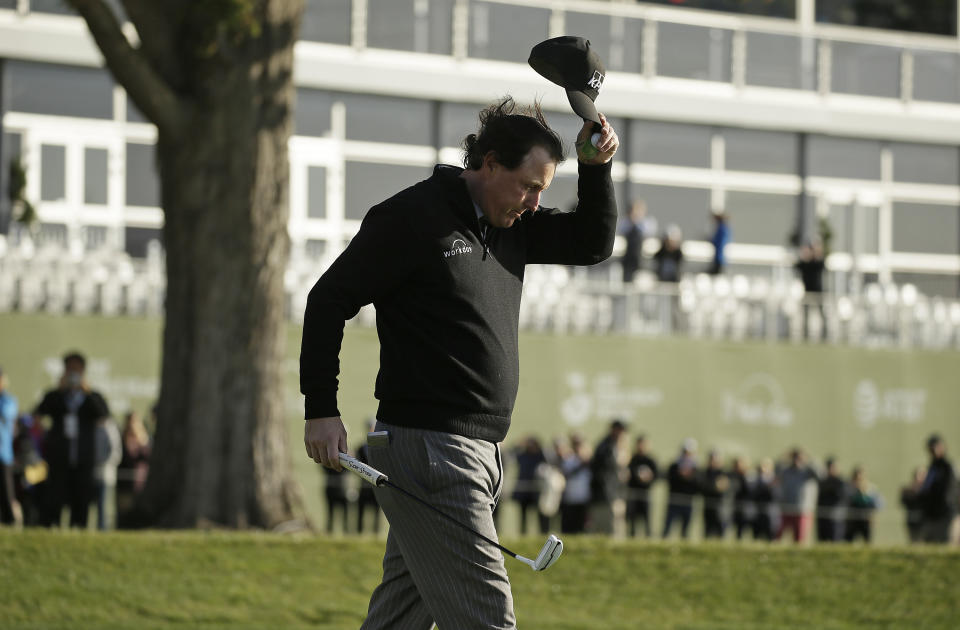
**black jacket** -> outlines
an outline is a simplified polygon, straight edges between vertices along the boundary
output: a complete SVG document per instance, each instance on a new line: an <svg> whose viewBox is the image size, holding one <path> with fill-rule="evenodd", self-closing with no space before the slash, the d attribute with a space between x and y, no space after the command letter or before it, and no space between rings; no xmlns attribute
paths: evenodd
<svg viewBox="0 0 960 630"><path fill-rule="evenodd" d="M939 519L949 517L957 512L956 479L955 473L950 462L944 458L934 458L928 468L925 482L919 494L919 501L925 517L931 519Z"/></svg>
<svg viewBox="0 0 960 630"><path fill-rule="evenodd" d="M526 263L593 264L609 258L614 240L617 214L609 163L601 166L579 165L578 208L571 213L548 208L525 214L508 229L491 228L484 242L476 213L459 168L437 165L432 176L370 209L353 241L310 291L306 307L300 361L306 418L339 416L336 397L343 324L368 303L375 304L381 349L375 395L380 401L377 418L391 424L443 431L496 442L505 438L516 397L519 377L518 342L519 305Z"/></svg>
<svg viewBox="0 0 960 630"><path fill-rule="evenodd" d="M51 417L52 425L45 435L43 449L45 458L51 467L59 468L70 466L70 439L66 436L65 420L70 411L68 400L70 396L68 390L56 389L47 392L34 411L34 415ZM77 416L77 456L76 467L84 470L93 468L95 457L94 439L97 421L110 415L107 402L99 392L91 391L82 396L82 402L75 412Z"/></svg>

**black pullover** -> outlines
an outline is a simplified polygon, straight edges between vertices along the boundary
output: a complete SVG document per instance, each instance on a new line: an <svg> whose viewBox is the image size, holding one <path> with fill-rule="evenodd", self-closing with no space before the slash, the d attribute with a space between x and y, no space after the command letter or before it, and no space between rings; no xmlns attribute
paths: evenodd
<svg viewBox="0 0 960 630"><path fill-rule="evenodd" d="M602 165L579 164L578 209L567 213L541 207L536 213L525 213L509 228L488 228L485 238L460 168L438 164L431 176L370 209L354 239L310 291L305 312L300 362L306 419L338 416L337 395L340 353L344 324L369 302L375 304L380 345L380 367L374 392L380 402L377 419L396 425L448 432L479 439L501 441L506 436L518 389L519 373L518 342L519 309L525 265L538 263L585 265L601 262L610 256L618 217L609 163Z"/></svg>

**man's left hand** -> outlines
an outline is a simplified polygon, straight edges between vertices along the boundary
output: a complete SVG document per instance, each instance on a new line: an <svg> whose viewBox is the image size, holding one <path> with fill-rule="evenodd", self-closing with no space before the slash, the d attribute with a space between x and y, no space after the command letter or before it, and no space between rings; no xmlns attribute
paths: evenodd
<svg viewBox="0 0 960 630"><path fill-rule="evenodd" d="M599 139L595 147L591 142L591 137L594 132L594 122L585 120L584 125L578 134L576 142L576 146L579 162L596 165L608 163L613 157L619 146L619 140L615 131L603 114L599 114L602 125Z"/></svg>

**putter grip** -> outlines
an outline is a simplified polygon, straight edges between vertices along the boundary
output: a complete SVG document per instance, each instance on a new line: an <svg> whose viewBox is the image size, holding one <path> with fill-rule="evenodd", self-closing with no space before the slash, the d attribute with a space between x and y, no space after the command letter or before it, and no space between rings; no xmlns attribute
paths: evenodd
<svg viewBox="0 0 960 630"><path fill-rule="evenodd" d="M388 478L385 474L347 454L340 452L339 457L341 465L355 473L374 486L379 486Z"/></svg>

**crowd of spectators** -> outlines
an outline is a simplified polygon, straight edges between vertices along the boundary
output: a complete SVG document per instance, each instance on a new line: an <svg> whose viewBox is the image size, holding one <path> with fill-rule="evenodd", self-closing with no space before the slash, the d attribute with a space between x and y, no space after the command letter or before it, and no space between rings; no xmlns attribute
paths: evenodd
<svg viewBox="0 0 960 630"><path fill-rule="evenodd" d="M96 527L102 531L123 523L123 518L145 483L149 458L149 437L138 414L127 413L122 432L112 416L106 399L86 381L86 358L78 352L69 352L63 359L63 372L57 387L46 392L30 412L22 412L18 400L6 390L6 377L0 369L0 523L7 525L60 527L67 510L69 527L86 528L92 506L96 507Z"/></svg>
<svg viewBox="0 0 960 630"><path fill-rule="evenodd" d="M534 436L527 437L505 457L505 465L515 467L515 484L500 500L512 499L519 508L519 532L556 530L566 533L601 533L669 537L676 527L681 538L688 538L695 508L702 509L703 538L723 538L729 529L736 539L776 540L788 534L798 543L814 537L820 542L871 540L873 515L885 504L862 466L855 466L845 478L835 458L827 457L821 467L811 465L802 449L795 448L779 461L764 456L753 466L741 455L725 463L719 451L710 451L701 459L696 439L687 438L671 461L660 464L650 451L650 439L640 434L628 448L626 424L616 419L593 449L579 433L554 440L549 450ZM86 381L86 357L73 351L63 358L63 373L57 387L46 392L30 413L22 413L15 397L6 390L6 376L0 368L0 525L60 526L67 510L71 527L85 528L93 505L99 530L123 525L147 479L151 441L141 417L135 411L125 414L122 432L111 415L106 399ZM957 478L941 436L931 435L925 444L930 458L928 466L914 470L899 494L910 542L948 543L960 506ZM345 474L324 470L328 533L339 516L342 532L380 532L382 519L371 487L347 483ZM656 483L666 483L666 502L662 529L650 520L653 489ZM366 462L366 445L361 443L353 454Z"/></svg>
<svg viewBox="0 0 960 630"><path fill-rule="evenodd" d="M871 541L874 515L885 503L862 466L856 466L844 477L836 459L828 456L821 467L812 465L801 448L793 448L779 461L764 456L753 468L745 457L738 456L726 463L717 450L700 457L696 439L684 439L675 458L661 466L651 452L647 436L637 436L630 454L624 453L627 434L625 423L616 420L592 453L580 435L554 440L552 450L543 449L537 437L528 437L513 452L517 481L511 497L520 507L520 533L529 533L530 514L535 512L538 531L545 534L558 525L562 533L613 533L616 519L623 521L626 535L669 538L677 528L681 538L688 538L695 510L699 505L704 538L723 538L729 530L736 539L775 540L788 536L797 543L815 538L817 542ZM901 495L911 542L946 543L960 504L955 472L946 457L946 444L935 434L926 442L931 459L928 468L916 471ZM659 530L650 518L654 483L667 484L663 526Z"/></svg>

